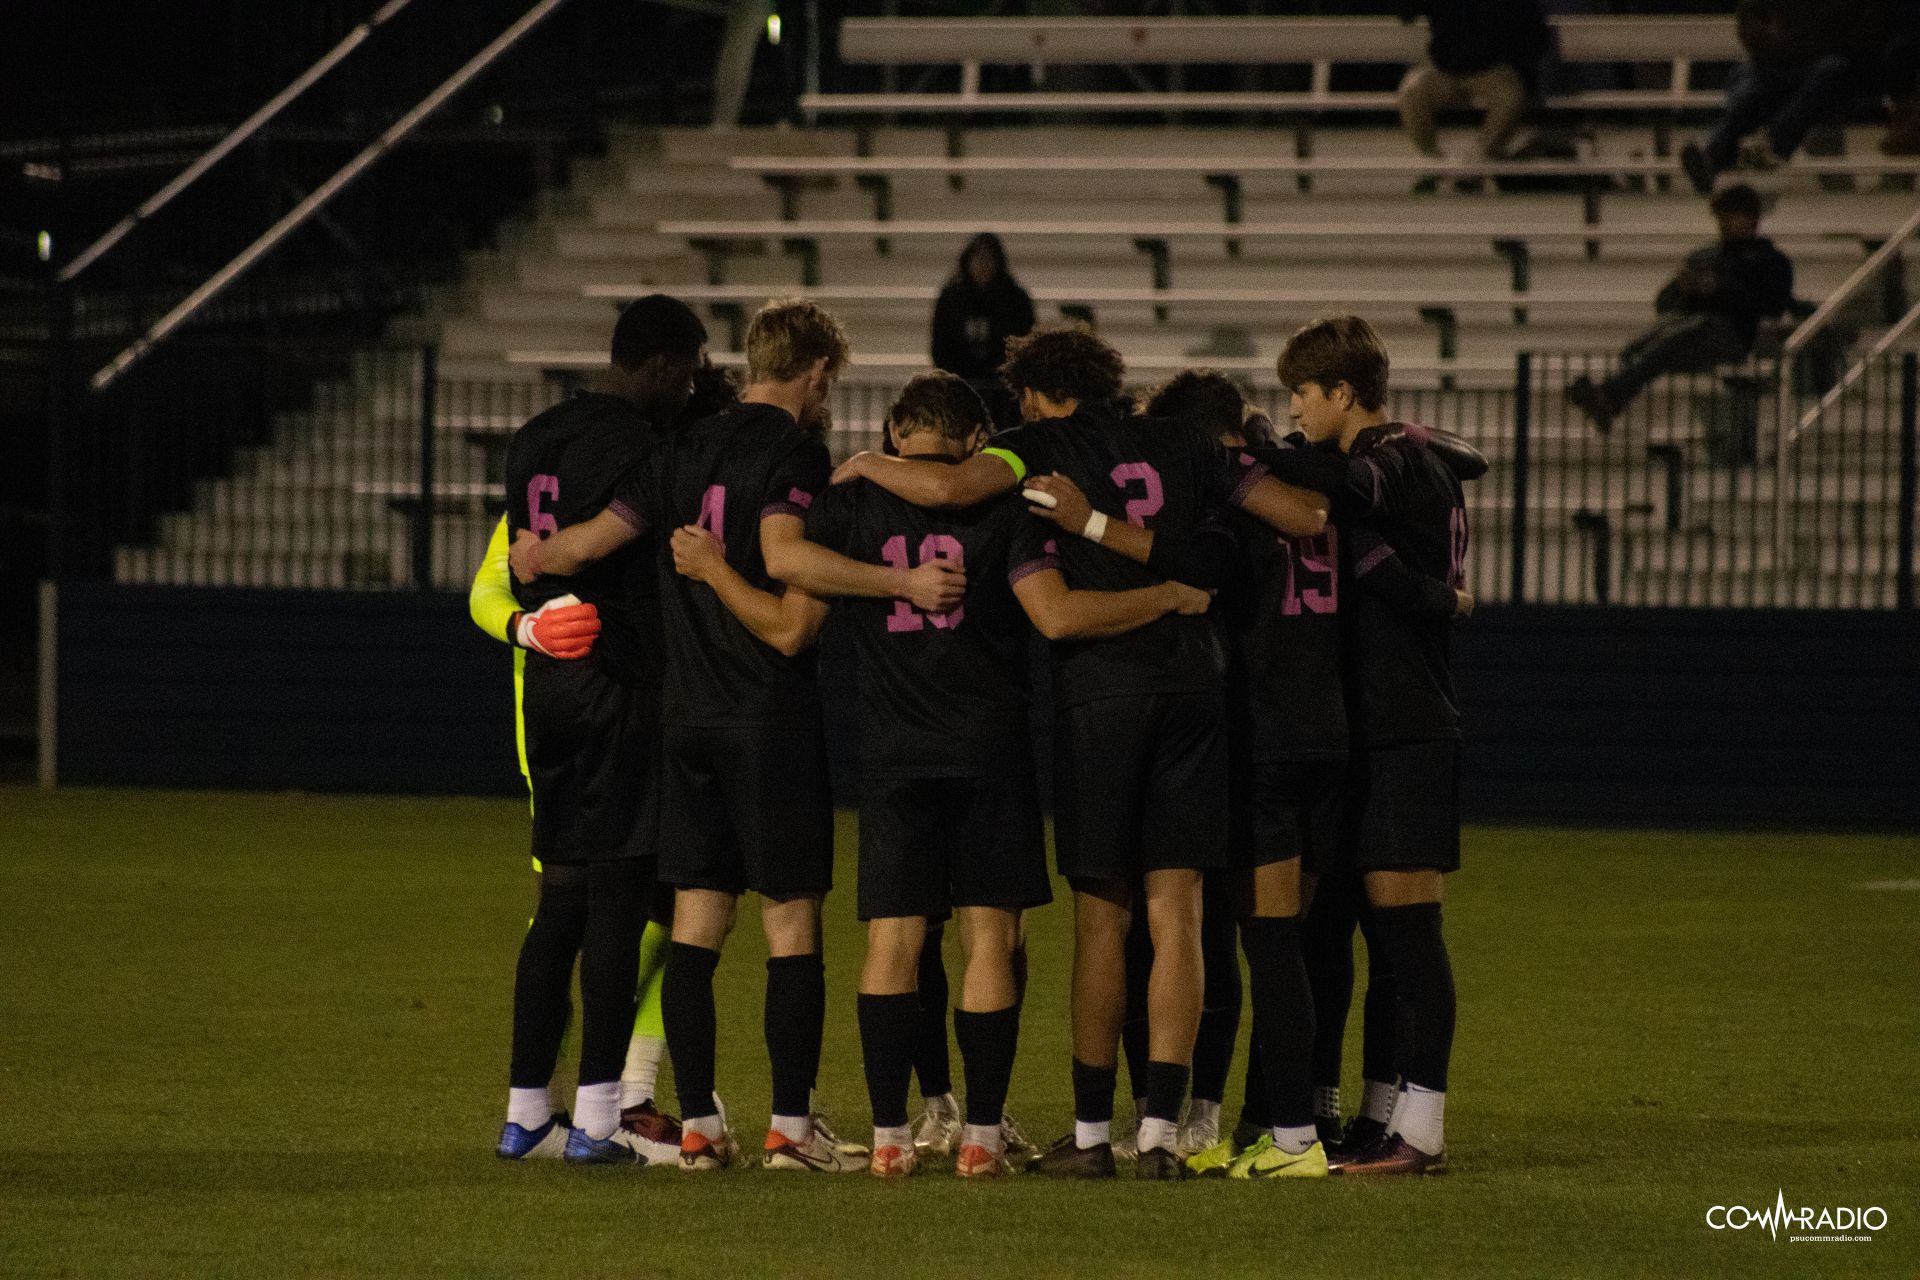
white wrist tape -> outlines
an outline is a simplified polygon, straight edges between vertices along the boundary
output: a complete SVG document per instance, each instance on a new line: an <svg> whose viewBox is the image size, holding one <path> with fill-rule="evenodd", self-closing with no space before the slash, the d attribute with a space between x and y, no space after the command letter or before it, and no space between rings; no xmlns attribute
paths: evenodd
<svg viewBox="0 0 1920 1280"><path fill-rule="evenodd" d="M1082 536L1091 541L1098 543L1102 541L1109 522L1106 514L1096 510L1090 514L1082 530Z"/></svg>

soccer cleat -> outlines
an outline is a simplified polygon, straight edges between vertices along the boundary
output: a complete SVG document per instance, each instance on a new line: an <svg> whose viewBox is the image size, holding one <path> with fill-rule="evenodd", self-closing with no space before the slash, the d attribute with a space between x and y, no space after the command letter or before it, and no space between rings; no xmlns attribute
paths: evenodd
<svg viewBox="0 0 1920 1280"><path fill-rule="evenodd" d="M1444 1151L1430 1155L1413 1146L1396 1133L1364 1151L1354 1154L1348 1161L1333 1167L1331 1171L1342 1176L1365 1176L1443 1174L1448 1170Z"/></svg>
<svg viewBox="0 0 1920 1280"><path fill-rule="evenodd" d="M691 1129L684 1129L679 1154L679 1167L682 1172L693 1173L715 1172L727 1168L735 1159L737 1147L729 1132L717 1141Z"/></svg>
<svg viewBox="0 0 1920 1280"><path fill-rule="evenodd" d="M571 1127L569 1115L563 1111L553 1114L545 1125L530 1130L511 1122L506 1123L503 1127L496 1151L498 1158L513 1160L560 1158L566 1148Z"/></svg>
<svg viewBox="0 0 1920 1280"><path fill-rule="evenodd" d="M1339 1146L1343 1140L1344 1130L1339 1115L1320 1115L1315 1117L1314 1122L1316 1137L1330 1152Z"/></svg>
<svg viewBox="0 0 1920 1280"><path fill-rule="evenodd" d="M990 1151L976 1144L964 1144L955 1157L955 1174L964 1178L984 1178L1001 1177L1011 1172L1010 1163L1004 1154Z"/></svg>
<svg viewBox="0 0 1920 1280"><path fill-rule="evenodd" d="M870 1160L864 1147L856 1153L842 1150L817 1126L806 1142L796 1142L777 1130L770 1130L763 1146L762 1165L763 1169L829 1173L857 1172L868 1167Z"/></svg>
<svg viewBox="0 0 1920 1280"><path fill-rule="evenodd" d="M873 1177L885 1179L900 1179L910 1176L915 1170L917 1162L917 1152L911 1145L904 1147L889 1145L880 1147L872 1153L868 1170Z"/></svg>
<svg viewBox="0 0 1920 1280"><path fill-rule="evenodd" d="M953 1093L924 1098L922 1114L914 1126L913 1144L917 1152L923 1155L945 1157L952 1153L959 1138L962 1125L961 1112Z"/></svg>
<svg viewBox="0 0 1920 1280"><path fill-rule="evenodd" d="M1200 1178L1219 1178L1228 1176L1229 1169L1245 1148L1230 1136L1186 1158L1186 1164L1190 1173Z"/></svg>
<svg viewBox="0 0 1920 1280"><path fill-rule="evenodd" d="M1174 1150L1164 1147L1152 1147L1140 1152L1136 1158L1135 1177L1140 1180L1183 1180L1192 1176L1185 1162Z"/></svg>
<svg viewBox="0 0 1920 1280"><path fill-rule="evenodd" d="M563 1156L568 1165L588 1165L611 1164L645 1167L649 1161L634 1135L618 1128L606 1139L593 1138L580 1128L570 1130Z"/></svg>
<svg viewBox="0 0 1920 1280"><path fill-rule="evenodd" d="M1357 1116L1347 1123L1344 1131L1336 1142L1327 1145L1327 1152L1330 1166L1337 1167L1381 1145L1387 1137L1386 1122L1362 1115Z"/></svg>
<svg viewBox="0 0 1920 1280"><path fill-rule="evenodd" d="M1180 1126L1175 1139L1176 1150L1183 1158L1192 1156L1214 1147L1220 1140L1217 1107L1212 1116L1205 1119L1190 1115Z"/></svg>
<svg viewBox="0 0 1920 1280"><path fill-rule="evenodd" d="M840 1138L822 1113L816 1109L809 1116L815 1134L842 1155L866 1158L870 1153L870 1148L865 1145Z"/></svg>
<svg viewBox="0 0 1920 1280"><path fill-rule="evenodd" d="M650 1100L621 1110L620 1128L632 1136L635 1143L651 1164L666 1164L677 1158L681 1147L682 1127L676 1118L660 1113Z"/></svg>
<svg viewBox="0 0 1920 1280"><path fill-rule="evenodd" d="M1065 1179L1097 1179L1116 1177L1115 1158L1112 1144L1104 1143L1088 1148L1079 1148L1070 1133L1058 1141L1026 1165L1025 1172L1046 1177Z"/></svg>
<svg viewBox="0 0 1920 1280"><path fill-rule="evenodd" d="M1025 1155L1037 1152L1037 1147L1024 1133L1011 1116L1003 1112L1001 1127L1002 1150L1008 1155Z"/></svg>
<svg viewBox="0 0 1920 1280"><path fill-rule="evenodd" d="M1228 1170L1227 1177L1234 1180L1246 1180L1285 1177L1325 1177L1330 1172L1324 1145L1317 1140L1302 1153L1288 1153L1275 1144L1270 1135L1263 1135L1259 1140L1247 1148Z"/></svg>
<svg viewBox="0 0 1920 1280"><path fill-rule="evenodd" d="M1114 1155L1116 1160L1132 1162L1138 1155L1138 1133L1141 1121L1145 1115L1145 1099L1136 1099L1133 1122L1126 1128L1124 1137L1114 1144Z"/></svg>

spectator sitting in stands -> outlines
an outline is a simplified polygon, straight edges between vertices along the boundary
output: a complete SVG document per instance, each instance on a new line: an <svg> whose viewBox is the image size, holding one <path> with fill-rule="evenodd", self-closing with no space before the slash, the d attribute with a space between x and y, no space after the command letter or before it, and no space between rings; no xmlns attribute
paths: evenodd
<svg viewBox="0 0 1920 1280"><path fill-rule="evenodd" d="M1741 0L1737 12L1738 35L1749 59L1732 70L1727 85L1727 111L1702 145L1690 142L1682 151L1681 162L1698 194L1708 195L1718 174L1736 166L1763 171L1775 168L1793 155L1811 129L1857 95L1874 92L1886 69L1887 51L1904 24L1914 19L1912 0L1861 0L1842 6L1827 0Z"/></svg>
<svg viewBox="0 0 1920 1280"><path fill-rule="evenodd" d="M1010 274L1004 249L998 235L983 233L975 236L962 252L956 270L939 295L932 318L931 355L934 366L967 380L987 403L999 429L1016 424L1019 413L1010 393L1000 381L998 371L1004 359L1007 338L1027 335L1035 325L1035 314L1031 297Z"/></svg>
<svg viewBox="0 0 1920 1280"><path fill-rule="evenodd" d="M1503 159L1529 102L1538 96L1541 77L1555 42L1538 0L1400 0L1400 17L1409 22L1422 15L1429 19L1428 60L1409 70L1398 89L1398 107L1404 126L1422 156L1441 156L1435 126L1440 111L1470 104L1485 111L1480 136L1481 156L1489 161ZM1436 190L1438 180L1428 176L1415 185L1416 193ZM1462 190L1477 190L1483 185L1478 178L1457 183Z"/></svg>
<svg viewBox="0 0 1920 1280"><path fill-rule="evenodd" d="M1619 370L1598 384L1583 375L1567 386L1567 397L1587 414L1598 431L1606 432L1623 408L1655 378L1670 372L1698 372L1745 359L1752 350L1760 321L1778 316L1792 305L1792 264L1769 240L1758 235L1762 203L1754 189L1741 183L1718 192L1710 206L1720 228L1720 241L1691 252L1674 278L1659 293L1655 306L1662 319L1623 350Z"/></svg>

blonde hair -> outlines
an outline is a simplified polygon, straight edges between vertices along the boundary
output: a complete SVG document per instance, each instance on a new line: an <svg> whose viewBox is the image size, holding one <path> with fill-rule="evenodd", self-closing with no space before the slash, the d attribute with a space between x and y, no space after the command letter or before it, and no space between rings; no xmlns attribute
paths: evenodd
<svg viewBox="0 0 1920 1280"><path fill-rule="evenodd" d="M804 375L818 359L827 358L829 374L838 372L850 359L850 349L844 330L833 316L811 300L792 298L773 298L755 315L747 331L746 347L749 382L785 382Z"/></svg>

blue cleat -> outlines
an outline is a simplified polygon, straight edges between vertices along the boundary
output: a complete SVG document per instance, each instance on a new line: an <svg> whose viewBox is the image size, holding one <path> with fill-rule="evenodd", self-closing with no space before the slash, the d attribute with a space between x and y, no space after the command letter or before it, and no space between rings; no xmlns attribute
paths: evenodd
<svg viewBox="0 0 1920 1280"><path fill-rule="evenodd" d="M607 1139L595 1139L580 1128L570 1130L565 1144L564 1159L568 1165L616 1164L644 1166L648 1164L647 1155L639 1148L641 1140L629 1131L618 1129Z"/></svg>
<svg viewBox="0 0 1920 1280"><path fill-rule="evenodd" d="M499 1158L513 1160L559 1158L565 1148L570 1127L570 1117L565 1111L554 1114L545 1125L530 1130L511 1121L503 1126L496 1153Z"/></svg>

